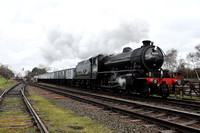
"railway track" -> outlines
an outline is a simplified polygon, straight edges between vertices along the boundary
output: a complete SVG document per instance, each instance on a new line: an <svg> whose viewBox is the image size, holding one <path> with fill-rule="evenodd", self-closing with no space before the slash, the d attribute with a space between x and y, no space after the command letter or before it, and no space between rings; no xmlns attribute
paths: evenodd
<svg viewBox="0 0 200 133"><path fill-rule="evenodd" d="M134 94L127 95L111 94L107 94L105 95L109 95L117 97L120 97L124 99L143 102L150 103L150 104L152 103L156 103L154 104L158 103L164 105L171 106L172 108L179 109L183 109L191 112L191 111L196 113L200 113L200 102L192 100L185 100L170 98L164 99L160 97L154 97L142 98L141 96Z"/></svg>
<svg viewBox="0 0 200 133"><path fill-rule="evenodd" d="M143 98L139 95L135 94L128 94L124 95L119 93L110 92L95 90L79 88L76 88L72 90L77 90L91 92L91 94L97 93L102 95L106 95L115 97L134 101L143 102L151 104L168 106L169 107L175 109L182 110L190 112L199 113L200 115L200 102L199 102L192 100L187 100L173 99L175 98L169 99L171 98L164 99L160 97L155 97ZM59 87L62 88L64 87Z"/></svg>
<svg viewBox="0 0 200 133"><path fill-rule="evenodd" d="M122 97L120 98L131 100L145 102L149 103L152 102L158 103L159 102L160 104L169 105L174 107L178 109L180 108L185 109L187 109L189 111L193 111L197 113L200 113L200 101L190 100L182 99L168 98L164 99L160 97L153 97L143 98L139 95L135 94L128 94L124 95L112 93L111 94L106 92L101 92L97 90L93 90L90 92L105 94L105 95L109 95L117 97Z"/></svg>
<svg viewBox="0 0 200 133"><path fill-rule="evenodd" d="M21 83L18 84L5 90L0 97L0 104L1 102L0 111L0 117L1 115L0 122L0 129L21 129L22 131L27 128L31 128L31 132L32 131L36 132L39 131L43 133L49 133L43 122L42 122L30 103L27 98L25 94L25 92L26 84L19 84ZM37 124L37 128L36 126Z"/></svg>
<svg viewBox="0 0 200 133"><path fill-rule="evenodd" d="M152 97L144 98L139 95L135 94L126 94L126 95L118 93L110 92L112 93L108 92L105 92L107 91L103 92L98 90L84 89L84 90L94 93L105 94L103 95L108 95L116 97L120 97L124 99L136 101L144 102L152 104L152 103L157 104L157 103L161 105L161 104L164 105L171 106L171 108L178 109L182 109L186 111L190 111L191 113L191 111L195 113L200 113L200 103L199 101L191 100L178 99L172 98L168 98L164 99L160 97ZM79 89L82 90L83 90L83 89Z"/></svg>
<svg viewBox="0 0 200 133"><path fill-rule="evenodd" d="M36 86L64 96L69 97L76 100L94 105L113 112L122 114L126 116L138 119L142 119L149 122L166 127L173 130L184 132L200 132L200 114L181 111L165 108L163 108L159 107L132 101L108 96L105 96L83 92L54 87L41 85L31 84L32 85Z"/></svg>
<svg viewBox="0 0 200 133"><path fill-rule="evenodd" d="M176 106L176 108L180 108L181 107L186 109L187 107L188 109L188 111L193 111L197 113L200 113L200 102L193 101L191 100L192 101L188 100L174 99L167 98L169 99L164 99L157 97L152 97L147 99L153 101L154 100L164 103L162 104L166 104ZM142 98L137 98L140 99ZM142 99L145 100L146 100L146 99Z"/></svg>

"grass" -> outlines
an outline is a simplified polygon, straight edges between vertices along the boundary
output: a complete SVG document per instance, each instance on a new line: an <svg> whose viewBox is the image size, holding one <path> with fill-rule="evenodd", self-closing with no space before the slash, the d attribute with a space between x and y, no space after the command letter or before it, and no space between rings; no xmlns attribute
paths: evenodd
<svg viewBox="0 0 200 133"><path fill-rule="evenodd" d="M11 86L15 85L16 83L17 82L12 79L7 80L1 76L0 77L0 91L2 91Z"/></svg>
<svg viewBox="0 0 200 133"><path fill-rule="evenodd" d="M196 100L200 99L200 97L196 96L192 96L193 97L191 98L192 97L187 95L183 95L183 99L184 98L192 99ZM170 94L169 97L166 98L174 99L175 95L176 94ZM157 95L153 95L153 97L160 97L161 98L163 96ZM176 97L180 97L181 99L181 95L177 94Z"/></svg>
<svg viewBox="0 0 200 133"><path fill-rule="evenodd" d="M31 117L23 118L19 118L25 115L20 111L5 111L7 112L0 111L0 127L5 127L10 126L15 127L20 126L24 126L30 123L24 122L31 119L29 118ZM9 128L0 128L0 133L29 133L27 132L33 133L37 132L37 128L35 126L33 127L29 127L13 128L7 129ZM0 92L5 90L7 88L16 84L16 83L17 82L12 79L7 80L1 76L0 77ZM18 101L18 98L16 97L12 97L10 98L6 98L5 97L4 102L8 103L12 108L12 106L16 106L20 103L16 102Z"/></svg>
<svg viewBox="0 0 200 133"><path fill-rule="evenodd" d="M50 130L51 129L56 129L60 130L64 132L75 133L110 133L115 132L108 128L104 127L105 126L97 122L92 121L90 118L86 117L80 117L77 115L68 110L66 110L58 106L49 100L45 99L44 97L40 96L37 95L36 92L30 91L30 95L29 99L36 101L39 101L33 106L36 106L40 108L40 111L45 113L46 117L42 117L43 120L50 123L54 123L53 126L47 128ZM77 128L78 129L73 129L73 128Z"/></svg>
<svg viewBox="0 0 200 133"><path fill-rule="evenodd" d="M0 129L0 133L39 133L39 131L35 131L38 129L34 128L33 127L30 131L30 128L26 128L16 129L5 129L7 128L3 129L4 128Z"/></svg>
<svg viewBox="0 0 200 133"><path fill-rule="evenodd" d="M7 103L4 106L6 107L7 106L9 107L7 111L1 111L0 114L1 117L0 122L0 127L4 127L5 128L0 128L0 133L25 133L32 132L32 133L36 132L37 128L35 126L30 127L26 127L27 126L32 124L32 122L27 122L27 120L31 120L32 117L28 115L23 113L22 110L17 110L18 108L20 105L19 100L20 102L20 97L12 97L8 98L5 98L3 102ZM17 127L19 126L24 126L24 127L16 128L9 128L9 129L6 127ZM12 111L12 108L14 110L16 110L17 111ZM11 111L9 111L10 109Z"/></svg>
<svg viewBox="0 0 200 133"><path fill-rule="evenodd" d="M49 86L54 87L58 87L58 85L47 83L38 82L40 83L38 84Z"/></svg>
<svg viewBox="0 0 200 133"><path fill-rule="evenodd" d="M33 128L28 127L30 128L21 128L19 129L15 128L17 129L12 129L2 128L0 129L0 133L39 133L39 131L37 131L36 127L31 127Z"/></svg>
<svg viewBox="0 0 200 133"><path fill-rule="evenodd" d="M183 98L193 99L197 100L200 99L200 97L196 96L192 96L192 97L187 95L183 95ZM170 94L170 97L175 97L175 94ZM181 95L177 94L176 97L181 97Z"/></svg>

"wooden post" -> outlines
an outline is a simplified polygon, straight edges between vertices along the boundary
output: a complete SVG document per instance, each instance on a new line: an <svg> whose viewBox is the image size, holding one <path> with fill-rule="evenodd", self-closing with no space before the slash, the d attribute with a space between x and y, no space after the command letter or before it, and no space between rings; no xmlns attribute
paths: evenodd
<svg viewBox="0 0 200 133"><path fill-rule="evenodd" d="M176 99L177 97L177 91L175 85L173 85L173 89L172 90L174 91L174 95Z"/></svg>
<svg viewBox="0 0 200 133"><path fill-rule="evenodd" d="M182 96L184 97L185 92L185 88L183 84L182 86Z"/></svg>
<svg viewBox="0 0 200 133"><path fill-rule="evenodd" d="M191 81L189 85L190 90L189 94L190 92L190 99L192 99L192 95L193 85Z"/></svg>
<svg viewBox="0 0 200 133"><path fill-rule="evenodd" d="M200 98L200 80L199 83L199 90L198 95L199 93L199 100Z"/></svg>
<svg viewBox="0 0 200 133"><path fill-rule="evenodd" d="M174 95L175 93L175 98L177 98L177 88L175 88Z"/></svg>
<svg viewBox="0 0 200 133"><path fill-rule="evenodd" d="M183 85L180 89L180 97L183 98Z"/></svg>

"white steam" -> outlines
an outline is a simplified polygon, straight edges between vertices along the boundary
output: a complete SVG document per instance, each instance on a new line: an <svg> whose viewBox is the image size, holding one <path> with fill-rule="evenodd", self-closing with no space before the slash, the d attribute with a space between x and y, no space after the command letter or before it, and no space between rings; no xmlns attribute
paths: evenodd
<svg viewBox="0 0 200 133"><path fill-rule="evenodd" d="M43 55L47 61L52 62L59 60L61 60L67 58L78 58L83 59L100 54L110 54L117 50L127 43L134 42L138 43L139 42L143 39L147 37L148 29L148 24L140 20L124 21L126 20L118 20L117 24L109 25L109 27L103 26L100 30L99 28L93 29L84 29L86 30L80 32L74 31L64 31L63 32L62 27L56 27L55 29L51 29L46 31L47 36L47 40L46 44L43 48L42 46Z"/></svg>
<svg viewBox="0 0 200 133"><path fill-rule="evenodd" d="M125 85L126 83L126 79L119 77L117 78L116 79L116 80L121 87Z"/></svg>
<svg viewBox="0 0 200 133"><path fill-rule="evenodd" d="M119 2L117 7L113 6L113 3L105 3L100 1L98 2L90 0L83 1L77 0L70 2L63 2L63 4L55 8L53 7L48 7L42 10L39 16L35 16L37 19L39 24L42 24L42 28L45 34L42 38L44 42L40 49L41 49L43 56L49 63L53 63L59 61L71 59L75 58L80 60L85 59L98 54L110 54L120 49L121 52L121 47L131 42L138 43L143 39L148 38L149 24L144 20L138 18L134 16L137 12L130 12L128 11L134 8L128 4L125 4L123 8L121 6L124 1ZM126 11L122 10L128 8Z"/></svg>

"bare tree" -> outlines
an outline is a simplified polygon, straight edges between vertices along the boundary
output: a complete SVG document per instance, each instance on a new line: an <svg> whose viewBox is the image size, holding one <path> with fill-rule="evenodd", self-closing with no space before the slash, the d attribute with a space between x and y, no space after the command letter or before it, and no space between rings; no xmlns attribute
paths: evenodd
<svg viewBox="0 0 200 133"><path fill-rule="evenodd" d="M198 80L200 80L200 77L197 71L197 67L198 69L200 66L200 45L199 43L196 47L195 45L195 49L196 51L195 52L191 52L187 55L187 59L189 63L187 64L190 64L194 70L197 76Z"/></svg>
<svg viewBox="0 0 200 133"><path fill-rule="evenodd" d="M172 72L176 71L177 67L177 57L178 51L175 49L170 49L172 50L168 50L166 53L166 55L163 67L165 68L163 69L167 69Z"/></svg>
<svg viewBox="0 0 200 133"><path fill-rule="evenodd" d="M200 44L198 44L195 48L196 50L196 54L195 52L197 62L196 65L198 65L199 68L200 62Z"/></svg>
<svg viewBox="0 0 200 133"><path fill-rule="evenodd" d="M182 58L178 60L178 64L177 71L183 71L181 72L185 71L186 67L186 63L184 59L182 59Z"/></svg>

